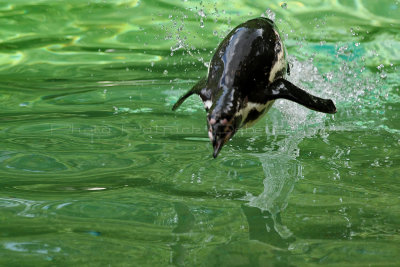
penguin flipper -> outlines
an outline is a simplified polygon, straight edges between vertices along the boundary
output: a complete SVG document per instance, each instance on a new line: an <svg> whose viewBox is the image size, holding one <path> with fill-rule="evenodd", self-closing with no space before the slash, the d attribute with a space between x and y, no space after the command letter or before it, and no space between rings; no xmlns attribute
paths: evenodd
<svg viewBox="0 0 400 267"><path fill-rule="evenodd" d="M204 89L206 86L207 79L205 78L203 78L195 84L189 91L179 98L180 99L176 102L172 108L173 111L175 111L187 98L193 94L197 94L200 95L203 88Z"/></svg>
<svg viewBox="0 0 400 267"><path fill-rule="evenodd" d="M269 99L273 99L282 98L293 101L308 108L319 112L328 113L336 113L336 108L334 102L330 99L323 99L312 95L301 89L290 82L282 78L275 81L267 87L267 95Z"/></svg>

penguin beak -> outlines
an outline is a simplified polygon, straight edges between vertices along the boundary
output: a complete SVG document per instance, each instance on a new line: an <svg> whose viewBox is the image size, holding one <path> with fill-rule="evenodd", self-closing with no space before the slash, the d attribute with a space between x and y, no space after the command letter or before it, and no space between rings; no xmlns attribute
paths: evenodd
<svg viewBox="0 0 400 267"><path fill-rule="evenodd" d="M210 140L212 143L214 151L213 153L213 157L216 158L224 145L235 134L236 130L235 124L232 124L236 121L234 120L229 120L226 118L217 120L209 115L208 122L208 129L209 129L208 133Z"/></svg>
<svg viewBox="0 0 400 267"><path fill-rule="evenodd" d="M214 141L213 144L214 151L213 156L215 158L217 157L224 144L223 143L223 139L221 139Z"/></svg>
<svg viewBox="0 0 400 267"><path fill-rule="evenodd" d="M233 136L234 132L234 131L230 132L227 132L225 136L226 137L223 137L215 136L213 140L213 146L214 150L213 157L216 158L221 150L224 144Z"/></svg>

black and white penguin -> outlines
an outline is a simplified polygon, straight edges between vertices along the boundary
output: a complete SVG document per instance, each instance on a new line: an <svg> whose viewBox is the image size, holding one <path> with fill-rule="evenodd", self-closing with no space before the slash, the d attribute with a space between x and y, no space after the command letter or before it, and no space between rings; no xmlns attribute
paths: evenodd
<svg viewBox="0 0 400 267"><path fill-rule="evenodd" d="M251 126L268 111L276 99L281 98L290 100L316 111L327 113L336 113L336 108L332 100L313 96L284 79L285 75L289 72L289 66L286 59L286 51L276 27L272 21L266 18L257 18L248 21L234 28L220 44L211 61L207 77L202 79L175 103L172 110L176 110L191 94L198 94L202 100L207 113L208 134L214 149L213 157L216 158L222 147L235 133L239 128Z"/></svg>

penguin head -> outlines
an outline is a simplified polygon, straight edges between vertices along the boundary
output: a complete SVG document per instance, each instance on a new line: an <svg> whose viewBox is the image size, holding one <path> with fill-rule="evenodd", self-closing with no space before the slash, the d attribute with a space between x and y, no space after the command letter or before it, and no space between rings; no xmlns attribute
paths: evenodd
<svg viewBox="0 0 400 267"><path fill-rule="evenodd" d="M208 134L214 150L213 155L214 159L217 157L224 144L228 142L230 138L233 137L237 130L237 117L233 116L229 117L220 118L210 115L208 117Z"/></svg>
<svg viewBox="0 0 400 267"><path fill-rule="evenodd" d="M241 116L238 112L241 106L242 101L240 95L240 91L238 87L222 85L217 92L219 93L211 96L210 107L207 111L208 115L207 116L208 134L214 150L213 156L215 159L226 142L227 143L233 136L240 127L241 121Z"/></svg>

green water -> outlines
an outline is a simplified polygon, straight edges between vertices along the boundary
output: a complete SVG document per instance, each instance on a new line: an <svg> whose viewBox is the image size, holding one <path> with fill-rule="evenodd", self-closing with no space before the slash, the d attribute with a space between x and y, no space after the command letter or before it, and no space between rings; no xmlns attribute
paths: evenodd
<svg viewBox="0 0 400 267"><path fill-rule="evenodd" d="M82 1L14 0L0 3L0 266L313 266L317 265L400 266L400 92L400 2L393 0L287 1L285 6L279 1L129 1ZM207 72L207 63L224 35L237 24L261 15L274 18L287 45L292 70L290 80L315 94L335 101L339 112L333 116L317 113L287 101L277 102L268 114L252 128L242 130L226 145L217 159L212 159L212 148L207 136L205 112L199 99L193 96L176 112L171 111L173 102Z"/></svg>

